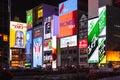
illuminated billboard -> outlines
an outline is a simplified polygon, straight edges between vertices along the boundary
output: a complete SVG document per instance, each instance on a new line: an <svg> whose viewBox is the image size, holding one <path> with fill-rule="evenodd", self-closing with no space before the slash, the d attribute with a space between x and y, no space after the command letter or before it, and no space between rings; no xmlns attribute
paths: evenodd
<svg viewBox="0 0 120 80"><path fill-rule="evenodd" d="M98 18L93 18L95 19L88 20L88 63L95 63L99 61L98 54Z"/></svg>
<svg viewBox="0 0 120 80"><path fill-rule="evenodd" d="M60 48L70 47L77 46L77 36L75 35L73 36L65 37L60 39Z"/></svg>
<svg viewBox="0 0 120 80"><path fill-rule="evenodd" d="M44 51L52 50L52 40L50 39L46 40L44 40L44 46L43 44L44 48Z"/></svg>
<svg viewBox="0 0 120 80"><path fill-rule="evenodd" d="M32 30L30 30L26 32L26 63L32 63Z"/></svg>
<svg viewBox="0 0 120 80"><path fill-rule="evenodd" d="M26 33L27 25L28 24L19 22L11 21L10 22L10 48L25 48L26 40Z"/></svg>
<svg viewBox="0 0 120 80"><path fill-rule="evenodd" d="M120 61L120 51L106 51L106 57L107 61Z"/></svg>
<svg viewBox="0 0 120 80"><path fill-rule="evenodd" d="M45 51L44 53L44 57L43 58L44 64L51 63L52 63L52 51L50 49L49 51Z"/></svg>
<svg viewBox="0 0 120 80"><path fill-rule="evenodd" d="M105 6L100 8L99 9L99 36L103 36L106 35L106 7Z"/></svg>
<svg viewBox="0 0 120 80"><path fill-rule="evenodd" d="M88 46L88 40L86 39L82 39L84 40L79 40L78 46L80 47L78 48L87 48Z"/></svg>
<svg viewBox="0 0 120 80"><path fill-rule="evenodd" d="M77 4L78 2L77 1L79 0L69 0L65 1L59 4L59 15L61 15L71 12L78 9L76 8L78 7Z"/></svg>
<svg viewBox="0 0 120 80"><path fill-rule="evenodd" d="M33 10L32 9L27 11L26 12L26 19L27 25L27 29L29 29L33 27Z"/></svg>
<svg viewBox="0 0 120 80"><path fill-rule="evenodd" d="M33 33L33 67L43 66L42 65L42 34L43 30L41 26L37 26L39 27L34 28Z"/></svg>
<svg viewBox="0 0 120 80"><path fill-rule="evenodd" d="M101 64L102 63L106 63L106 37L101 37L100 39L99 37L98 43L98 47L99 59L99 63Z"/></svg>
<svg viewBox="0 0 120 80"><path fill-rule="evenodd" d="M44 21L44 39L51 38L52 36L52 28L53 28L52 24L53 18L51 17L47 17Z"/></svg>
<svg viewBox="0 0 120 80"><path fill-rule="evenodd" d="M59 31L58 30L58 16L54 15L53 15L51 16L50 16L44 19L44 39L52 38L52 36L58 36Z"/></svg>
<svg viewBox="0 0 120 80"><path fill-rule="evenodd" d="M77 34L77 29L78 25L76 24L78 24L77 15L77 11L74 11L60 16L59 17L59 37L63 37Z"/></svg>

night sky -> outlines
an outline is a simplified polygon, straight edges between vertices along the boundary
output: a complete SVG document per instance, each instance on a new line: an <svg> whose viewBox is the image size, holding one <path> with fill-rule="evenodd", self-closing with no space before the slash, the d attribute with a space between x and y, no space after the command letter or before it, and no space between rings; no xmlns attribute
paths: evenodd
<svg viewBox="0 0 120 80"><path fill-rule="evenodd" d="M54 6L58 6L59 3L63 1L66 1L64 0L11 0L11 20L13 20L15 16L19 17L21 21L22 22L26 22L26 10L32 9L33 8L41 4L42 3L44 3L49 4Z"/></svg>

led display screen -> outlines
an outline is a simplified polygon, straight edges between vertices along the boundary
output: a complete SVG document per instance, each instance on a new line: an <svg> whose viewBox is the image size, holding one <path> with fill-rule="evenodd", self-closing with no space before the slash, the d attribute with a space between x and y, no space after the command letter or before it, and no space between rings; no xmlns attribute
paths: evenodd
<svg viewBox="0 0 120 80"><path fill-rule="evenodd" d="M75 10L77 10L77 0L68 0L66 1L65 1L59 4L59 15L61 15L71 12Z"/></svg>
<svg viewBox="0 0 120 80"><path fill-rule="evenodd" d="M73 36L65 37L60 39L60 48L63 48L68 47L77 46L77 36L75 35Z"/></svg>
<svg viewBox="0 0 120 80"><path fill-rule="evenodd" d="M26 32L26 64L31 63L32 63L32 30L30 30Z"/></svg>
<svg viewBox="0 0 120 80"><path fill-rule="evenodd" d="M63 37L77 34L77 27L78 27L77 23L78 25L77 20L77 11L73 11L73 12L68 13L59 17L59 37Z"/></svg>
<svg viewBox="0 0 120 80"><path fill-rule="evenodd" d="M105 6L100 8L99 9L99 36L103 36L106 35L106 7Z"/></svg>
<svg viewBox="0 0 120 80"><path fill-rule="evenodd" d="M37 26L39 27L34 28L33 33L33 67L43 66L42 65L42 31L43 31L41 27L42 26Z"/></svg>
<svg viewBox="0 0 120 80"><path fill-rule="evenodd" d="M98 18L93 18L95 19L88 20L88 63L95 63L99 61L98 56Z"/></svg>
<svg viewBox="0 0 120 80"><path fill-rule="evenodd" d="M27 25L28 24L19 22L11 21L10 22L10 48L25 48L26 40L26 33Z"/></svg>
<svg viewBox="0 0 120 80"><path fill-rule="evenodd" d="M27 11L26 12L26 16L27 28L28 29L32 28L33 24L32 26L33 20L33 10L32 9Z"/></svg>

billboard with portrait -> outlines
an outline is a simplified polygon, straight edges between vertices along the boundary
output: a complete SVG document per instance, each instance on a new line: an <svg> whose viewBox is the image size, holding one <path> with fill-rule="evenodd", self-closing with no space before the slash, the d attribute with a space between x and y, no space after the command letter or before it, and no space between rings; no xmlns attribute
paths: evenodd
<svg viewBox="0 0 120 80"><path fill-rule="evenodd" d="M11 21L10 22L10 48L25 48L26 40L26 33L27 25L28 24L19 22Z"/></svg>
<svg viewBox="0 0 120 80"><path fill-rule="evenodd" d="M59 16L59 37L62 37L69 36L77 34L78 21L77 18L78 17L77 14L78 14L77 11L75 11Z"/></svg>
<svg viewBox="0 0 120 80"><path fill-rule="evenodd" d="M40 26L36 26L38 27L34 28L33 33L33 67L43 66L42 65L42 33L43 35L42 31L43 33L43 28Z"/></svg>

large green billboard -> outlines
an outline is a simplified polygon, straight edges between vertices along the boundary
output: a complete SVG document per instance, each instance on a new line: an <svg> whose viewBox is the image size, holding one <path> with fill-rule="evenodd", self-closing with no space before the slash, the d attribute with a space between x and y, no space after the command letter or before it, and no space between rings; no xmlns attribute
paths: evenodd
<svg viewBox="0 0 120 80"><path fill-rule="evenodd" d="M99 61L98 56L98 18L93 18L95 19L88 20L88 63L97 63Z"/></svg>

